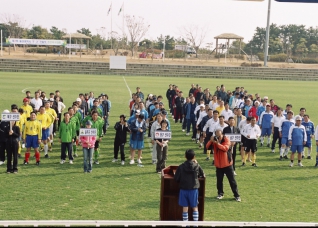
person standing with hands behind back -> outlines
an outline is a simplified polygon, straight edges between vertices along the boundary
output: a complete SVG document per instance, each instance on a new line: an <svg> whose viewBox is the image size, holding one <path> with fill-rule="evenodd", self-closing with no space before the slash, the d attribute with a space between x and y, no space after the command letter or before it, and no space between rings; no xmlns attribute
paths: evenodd
<svg viewBox="0 0 318 228"><path fill-rule="evenodd" d="M80 136L79 140L81 141L83 149L83 157L84 173L90 173L92 172L92 168L93 158L94 149L96 142L97 136ZM91 128L92 124L93 123L89 120L87 120L85 124L86 128Z"/></svg>
<svg viewBox="0 0 318 228"><path fill-rule="evenodd" d="M192 206L193 212L193 220L197 222L199 218L198 203L198 191L200 184L198 178L201 177L205 177L204 171L200 166L195 159L195 152L191 149L185 151L185 157L187 160L178 167L175 174L174 178L176 182L180 183L179 188L180 186L179 201L179 205L183 207L183 214L182 212L183 221L188 221L188 208Z"/></svg>
<svg viewBox="0 0 318 228"><path fill-rule="evenodd" d="M19 126L17 126L15 121L11 121L11 127L8 134L6 146L7 156L7 173L15 173L15 175L18 171L17 164L18 166L18 154L19 144L20 130ZM13 164L12 161L12 157L13 159Z"/></svg>
<svg viewBox="0 0 318 228"><path fill-rule="evenodd" d="M223 186L223 179L225 174L226 174L236 201L241 203L241 199L240 196L238 192L237 185L234 174L232 157L231 150L229 150L231 144L229 139L228 138L224 136L221 129L217 129L215 132L215 136L212 136L206 146L206 148L209 148L211 144L213 144L214 152L214 164L216 167L217 186L218 194L217 199L221 199L224 197Z"/></svg>
<svg viewBox="0 0 318 228"><path fill-rule="evenodd" d="M131 132L130 131L128 127L127 121L125 120L126 116L122 114L121 116L120 114L120 121L116 123L114 127L116 131L116 133L114 143L114 160L113 158L112 162L117 162L118 158L118 152L120 149L121 159L121 165L124 165L125 161L125 156L124 149L127 137L127 132Z"/></svg>

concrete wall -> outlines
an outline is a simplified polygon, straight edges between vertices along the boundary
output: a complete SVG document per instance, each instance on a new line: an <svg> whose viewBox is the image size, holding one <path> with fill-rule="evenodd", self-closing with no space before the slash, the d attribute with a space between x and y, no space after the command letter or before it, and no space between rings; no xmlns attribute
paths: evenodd
<svg viewBox="0 0 318 228"><path fill-rule="evenodd" d="M318 70L314 69L269 68L239 67L204 66L175 65L141 64L127 64L127 70L109 70L109 63L97 62L80 62L58 61L32 60L4 59L0 59L0 71L11 72L26 72L45 73L80 74L111 75L138 76L180 77L194 77L217 78L249 79L272 80L290 80L313 81L318 81Z"/></svg>

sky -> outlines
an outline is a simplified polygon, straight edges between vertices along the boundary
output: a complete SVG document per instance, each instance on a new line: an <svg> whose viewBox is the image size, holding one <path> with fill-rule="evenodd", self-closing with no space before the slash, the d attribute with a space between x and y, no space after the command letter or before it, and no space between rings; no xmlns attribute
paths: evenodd
<svg viewBox="0 0 318 228"><path fill-rule="evenodd" d="M34 25L39 25L48 29L54 26L72 33L81 28L89 28L92 34L100 34L107 37L111 29L120 33L123 23L123 14L144 18L145 23L150 26L145 38L153 40L161 35L168 35L176 37L182 37L184 28L191 26L196 26L200 28L206 28L208 31L204 41L204 45L212 42L215 46L215 41L214 37L223 33L233 33L238 35L244 37L244 42L248 42L252 37L255 31L256 27L266 27L267 18L268 0L261 2L226 0L112 0L37 0L22 0L6 1L2 0L0 7L0 17L6 14L13 15L17 15L24 20L26 27L30 28ZM279 25L295 24L315 27L318 26L318 4L302 3L282 3L272 0L271 5L271 15L270 22ZM112 11L107 16L107 12L112 4ZM119 10L124 5L122 12L118 16Z"/></svg>

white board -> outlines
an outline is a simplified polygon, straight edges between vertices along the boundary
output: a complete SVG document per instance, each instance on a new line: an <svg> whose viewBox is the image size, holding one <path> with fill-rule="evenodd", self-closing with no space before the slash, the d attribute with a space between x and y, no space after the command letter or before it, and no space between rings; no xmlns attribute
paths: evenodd
<svg viewBox="0 0 318 228"><path fill-rule="evenodd" d="M95 128L80 128L79 135L82 136L97 136L97 129Z"/></svg>
<svg viewBox="0 0 318 228"><path fill-rule="evenodd" d="M126 56L110 56L110 60L109 69L122 69L126 70Z"/></svg>

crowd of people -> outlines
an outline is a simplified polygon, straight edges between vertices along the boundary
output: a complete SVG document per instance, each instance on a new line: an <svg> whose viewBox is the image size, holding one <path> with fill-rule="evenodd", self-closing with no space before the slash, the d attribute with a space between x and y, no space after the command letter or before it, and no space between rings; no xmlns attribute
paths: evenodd
<svg viewBox="0 0 318 228"><path fill-rule="evenodd" d="M257 167L256 161L257 141L260 141L259 146L266 146L270 148L274 154L277 141L280 156L279 160L288 159L288 152L291 151L290 162L289 166L293 166L294 158L294 153L298 152L298 166L303 166L301 160L305 158L304 148L307 148L307 159L311 159L312 144L311 139L314 138L318 141L318 132L306 111L304 107L300 108L299 113L293 112L291 104L280 106L276 105L274 98L269 99L266 95L262 97L257 92L254 96L244 89L244 87L237 87L233 90L226 90L224 85L217 86L215 91L211 92L208 88L204 89L199 85L192 84L190 90L185 94L175 85L169 85L166 95L169 102L170 112L176 124L180 121L182 130L188 137L191 133L191 139L199 144L199 148L203 148L204 154L207 154L207 160L210 160L210 153L213 153L213 147L209 146L208 141L215 136L215 130L220 129L226 134L232 134L241 135L241 142L233 141L231 143L234 175L236 175L235 166L236 150L239 149L241 156L242 166L246 166L246 161L252 161L252 166ZM318 166L318 156L316 156L316 162L315 166Z"/></svg>

